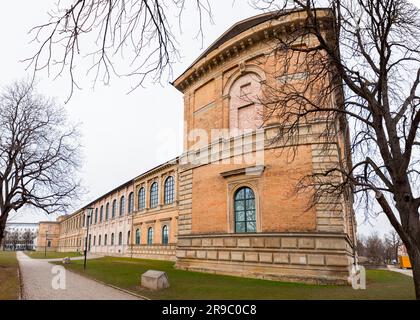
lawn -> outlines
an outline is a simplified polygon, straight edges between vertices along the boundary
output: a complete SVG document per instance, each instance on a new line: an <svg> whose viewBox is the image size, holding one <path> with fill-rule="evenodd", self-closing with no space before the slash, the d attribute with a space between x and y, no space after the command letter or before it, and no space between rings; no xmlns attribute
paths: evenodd
<svg viewBox="0 0 420 320"><path fill-rule="evenodd" d="M15 300L19 298L20 286L18 276L18 262L16 258L16 253L13 251L0 251L0 300Z"/></svg>
<svg viewBox="0 0 420 320"><path fill-rule="evenodd" d="M175 269L173 262L150 260L113 257L105 257L88 261L87 270L83 272L83 261L73 261L65 267L90 277L125 289L152 299L290 299L415 299L412 278L401 274L385 270L367 270L367 290L354 290L349 286L322 286L291 283L227 276L179 270ZM168 275L170 283L170 288L155 292L140 287L140 274L150 269L165 271Z"/></svg>
<svg viewBox="0 0 420 320"><path fill-rule="evenodd" d="M52 259L68 257L78 257L82 256L81 253L77 252L53 252L55 251L48 252L48 250L45 257L45 251L25 251L25 254L34 259Z"/></svg>

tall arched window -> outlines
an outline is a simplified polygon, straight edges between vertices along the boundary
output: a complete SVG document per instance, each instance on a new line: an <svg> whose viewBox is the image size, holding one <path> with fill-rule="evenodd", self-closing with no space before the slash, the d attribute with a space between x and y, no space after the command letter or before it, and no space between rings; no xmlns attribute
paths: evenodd
<svg viewBox="0 0 420 320"><path fill-rule="evenodd" d="M107 234L105 234L104 237L104 244L106 247L107 243Z"/></svg>
<svg viewBox="0 0 420 320"><path fill-rule="evenodd" d="M114 245L114 233L112 233L111 236L111 245Z"/></svg>
<svg viewBox="0 0 420 320"><path fill-rule="evenodd" d="M109 218L109 201L106 205L105 214L105 220L107 221Z"/></svg>
<svg viewBox="0 0 420 320"><path fill-rule="evenodd" d="M95 219L94 223L97 224L98 212L98 208L96 208L95 211L95 218L93 219Z"/></svg>
<svg viewBox="0 0 420 320"><path fill-rule="evenodd" d="M140 189L138 195L138 202L139 210L144 210L146 206L145 203L145 188L143 187L141 188Z"/></svg>
<svg viewBox="0 0 420 320"><path fill-rule="evenodd" d="M101 246L101 235L99 235L98 242L98 246Z"/></svg>
<svg viewBox="0 0 420 320"><path fill-rule="evenodd" d="M128 214L131 214L133 212L134 208L134 194L132 191L129 195L128 204Z"/></svg>
<svg viewBox="0 0 420 320"><path fill-rule="evenodd" d="M234 198L235 232L239 233L256 232L256 218L255 201L255 197L254 193L251 188L247 187L242 187L235 192Z"/></svg>
<svg viewBox="0 0 420 320"><path fill-rule="evenodd" d="M158 186L157 182L155 182L151 185L150 192L150 207L153 208L157 207L158 203Z"/></svg>
<svg viewBox="0 0 420 320"><path fill-rule="evenodd" d="M162 229L162 244L168 244L169 242L169 229L167 225L164 225Z"/></svg>
<svg viewBox="0 0 420 320"><path fill-rule="evenodd" d="M96 246L96 236L95 234L93 242L93 246Z"/></svg>
<svg viewBox="0 0 420 320"><path fill-rule="evenodd" d="M173 203L174 199L174 178L171 176L170 176L165 180L164 189L164 202L165 204L169 204Z"/></svg>
<svg viewBox="0 0 420 320"><path fill-rule="evenodd" d="M139 239L141 239L140 236L140 230L138 229L136 229L135 237L135 241L136 245L139 245L141 240Z"/></svg>
<svg viewBox="0 0 420 320"><path fill-rule="evenodd" d="M100 208L100 215L99 222L101 223L103 220L103 204Z"/></svg>
<svg viewBox="0 0 420 320"><path fill-rule="evenodd" d="M118 239L118 245L122 245L122 232L119 232Z"/></svg>
<svg viewBox="0 0 420 320"><path fill-rule="evenodd" d="M117 201L118 200L114 199L112 205L112 218L115 218L116 213L117 209Z"/></svg>
<svg viewBox="0 0 420 320"><path fill-rule="evenodd" d="M149 245L153 244L153 233L154 235L153 228L151 227L148 228L147 239L147 244Z"/></svg>
<svg viewBox="0 0 420 320"><path fill-rule="evenodd" d="M125 214L125 198L123 195L120 199L120 208L119 215L122 216Z"/></svg>
<svg viewBox="0 0 420 320"><path fill-rule="evenodd" d="M127 245L131 244L130 243L130 239L131 233L129 230L127 233Z"/></svg>

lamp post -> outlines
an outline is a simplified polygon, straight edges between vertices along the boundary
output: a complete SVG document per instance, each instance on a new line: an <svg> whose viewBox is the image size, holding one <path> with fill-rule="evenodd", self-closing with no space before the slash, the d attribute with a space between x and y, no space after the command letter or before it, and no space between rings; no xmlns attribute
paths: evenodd
<svg viewBox="0 0 420 320"><path fill-rule="evenodd" d="M44 251L44 255L46 258L47 254L47 250L48 238L48 230L46 233L45 246Z"/></svg>
<svg viewBox="0 0 420 320"><path fill-rule="evenodd" d="M84 259L84 269L86 269L87 254L88 248L88 244L89 230L89 226L90 222L89 220L93 211L93 209L92 207L88 207L87 210L87 220L86 218L87 225L87 229L85 241Z"/></svg>

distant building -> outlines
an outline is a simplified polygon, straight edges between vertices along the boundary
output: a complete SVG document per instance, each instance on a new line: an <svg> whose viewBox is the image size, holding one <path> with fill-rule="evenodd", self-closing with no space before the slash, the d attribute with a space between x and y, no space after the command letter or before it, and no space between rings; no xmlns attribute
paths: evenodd
<svg viewBox="0 0 420 320"><path fill-rule="evenodd" d="M62 218L58 218L58 221L43 221L39 222L39 228L37 240L36 251L43 251L46 249L49 251L57 251L58 247L58 239L60 231L60 222Z"/></svg>
<svg viewBox="0 0 420 320"><path fill-rule="evenodd" d="M38 229L39 227L38 223L20 222L8 222L5 229L6 233L10 235L16 233L17 233L16 238L12 243L8 240L8 236L5 237L4 244L4 248L7 250L21 250L26 249L31 250L35 249L36 241L36 237L38 233ZM32 236L29 241L24 236L26 232L31 232Z"/></svg>

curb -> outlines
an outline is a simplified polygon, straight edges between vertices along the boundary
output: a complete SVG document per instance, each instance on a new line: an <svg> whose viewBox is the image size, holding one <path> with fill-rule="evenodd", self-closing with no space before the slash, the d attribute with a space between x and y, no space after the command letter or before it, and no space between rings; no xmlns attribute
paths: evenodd
<svg viewBox="0 0 420 320"><path fill-rule="evenodd" d="M100 280L98 280L92 277L77 271L67 269L62 263L58 265L62 265L67 271L72 272L86 278L90 280L92 280L100 284L107 286L133 296L134 296L143 300L151 300L150 298L146 297L128 290L115 286L111 284L106 283Z"/></svg>
<svg viewBox="0 0 420 320"><path fill-rule="evenodd" d="M19 283L19 289L18 296L18 300L24 300L22 299L23 295L23 283L21 275L20 266L19 260L18 262L17 275Z"/></svg>

